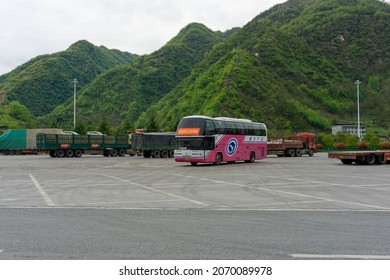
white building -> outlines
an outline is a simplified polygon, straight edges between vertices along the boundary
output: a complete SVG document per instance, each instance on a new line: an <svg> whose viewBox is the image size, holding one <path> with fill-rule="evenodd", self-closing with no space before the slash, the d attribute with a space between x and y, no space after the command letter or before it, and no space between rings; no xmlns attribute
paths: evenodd
<svg viewBox="0 0 390 280"><path fill-rule="evenodd" d="M358 136L358 129L357 125L343 124L344 125L340 125L332 126L332 134L335 135L339 132L345 134L351 134L357 136ZM360 129L360 133L361 137L363 137L366 131L364 126L361 126Z"/></svg>

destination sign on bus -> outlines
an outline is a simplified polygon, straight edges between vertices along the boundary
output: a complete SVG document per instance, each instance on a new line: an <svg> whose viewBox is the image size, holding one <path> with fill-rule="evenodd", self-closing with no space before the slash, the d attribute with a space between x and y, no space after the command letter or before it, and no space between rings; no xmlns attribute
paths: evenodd
<svg viewBox="0 0 390 280"><path fill-rule="evenodd" d="M179 128L177 134L177 136L196 136L200 135L200 128Z"/></svg>

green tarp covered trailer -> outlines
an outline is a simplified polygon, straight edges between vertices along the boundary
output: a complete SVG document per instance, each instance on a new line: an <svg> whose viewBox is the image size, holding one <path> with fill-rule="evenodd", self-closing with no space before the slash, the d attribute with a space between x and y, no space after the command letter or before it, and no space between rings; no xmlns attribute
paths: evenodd
<svg viewBox="0 0 390 280"><path fill-rule="evenodd" d="M64 132L60 129L45 128L43 129L10 129L5 131L0 137L0 152L7 155L32 154L36 154L39 152L39 148L37 148L36 141L36 136L39 134L46 133L61 134Z"/></svg>

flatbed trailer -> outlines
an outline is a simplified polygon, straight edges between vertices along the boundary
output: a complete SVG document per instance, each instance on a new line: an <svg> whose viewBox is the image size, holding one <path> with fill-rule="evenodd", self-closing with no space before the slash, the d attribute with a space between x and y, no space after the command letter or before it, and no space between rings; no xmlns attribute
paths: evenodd
<svg viewBox="0 0 390 280"><path fill-rule="evenodd" d="M375 164L381 164L390 163L390 151L387 151L379 150L377 151L349 151L329 152L328 154L328 158L335 158L340 159L342 163L346 164L350 164L354 163L359 164L366 164L370 165Z"/></svg>

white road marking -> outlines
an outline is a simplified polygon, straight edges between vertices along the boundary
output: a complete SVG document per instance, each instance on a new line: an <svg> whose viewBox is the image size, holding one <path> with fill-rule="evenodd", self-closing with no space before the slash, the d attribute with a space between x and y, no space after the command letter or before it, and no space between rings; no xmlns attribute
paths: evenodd
<svg viewBox="0 0 390 280"><path fill-rule="evenodd" d="M301 194L292 192L276 190L271 189L267 188L261 187L250 186L242 184L228 182L224 181L216 180L206 178L190 176L186 175L175 175L177 176L194 179L206 181L208 181L221 184L241 187L245 187L251 189L255 189L273 193L278 194L284 194L296 196L313 199L317 200L321 200L329 202L335 202L360 206L366 207L386 210L390 210L390 208L375 205L359 203L354 202L350 201L340 200L327 198L316 196ZM288 202L284 202L288 205L290 203ZM307 180L301 180L305 182ZM288 179L290 178L286 178L284 179ZM296 179L294 180L298 180L300 179Z"/></svg>
<svg viewBox="0 0 390 280"><path fill-rule="evenodd" d="M55 206L55 205L51 199L38 182L35 177L31 174L29 174L30 179L31 179L35 186L38 190L39 192L42 196L48 206Z"/></svg>
<svg viewBox="0 0 390 280"><path fill-rule="evenodd" d="M104 174L102 174L103 176L111 178L124 182L137 186L141 188L149 190L154 192L159 193L177 198L191 202L199 205L208 206L208 205L202 202L191 199L178 195L170 193L163 191L150 187L134 182L128 180L122 179L117 177Z"/></svg>
<svg viewBox="0 0 390 280"><path fill-rule="evenodd" d="M353 259L372 260L390 260L390 255L363 255L333 254L290 254L290 256L294 258L315 259Z"/></svg>

